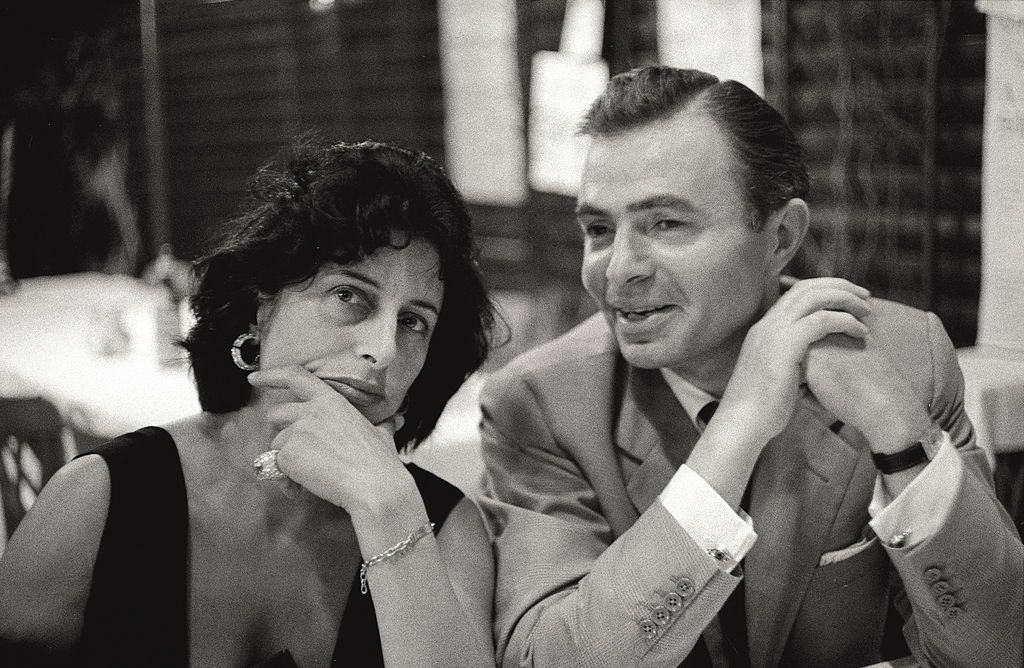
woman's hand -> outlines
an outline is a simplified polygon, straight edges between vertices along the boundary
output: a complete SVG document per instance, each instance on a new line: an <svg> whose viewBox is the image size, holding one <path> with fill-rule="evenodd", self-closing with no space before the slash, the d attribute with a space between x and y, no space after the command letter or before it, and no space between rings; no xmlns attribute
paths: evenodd
<svg viewBox="0 0 1024 668"><path fill-rule="evenodd" d="M394 434L402 425L401 415L395 415L376 425L372 424L343 396L303 367L295 365L252 372L248 378L253 387L287 392L292 400L276 403L266 412L266 419L277 431L270 448L278 449L277 465L288 478L317 496L345 509L351 514L370 512L385 512L408 492L402 485L403 479L415 490L414 483L399 458L395 447Z"/></svg>

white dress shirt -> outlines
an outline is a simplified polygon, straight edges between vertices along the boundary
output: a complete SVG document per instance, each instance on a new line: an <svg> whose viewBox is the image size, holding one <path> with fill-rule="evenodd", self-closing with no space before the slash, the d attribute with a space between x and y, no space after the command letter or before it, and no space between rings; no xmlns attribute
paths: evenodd
<svg viewBox="0 0 1024 668"><path fill-rule="evenodd" d="M879 473L868 511L872 518L869 525L888 546L908 549L927 539L948 516L964 467L948 435L944 431L944 440L934 458L910 484L894 499L888 499ZM750 549L757 537L751 518L741 509L738 513L698 474L683 463L659 496L659 500L685 531L726 571L731 571ZM665 380L700 433L704 427L696 416L703 406L717 399L668 369L660 369ZM872 544L872 539L862 541L841 550L823 555L820 566L850 557Z"/></svg>

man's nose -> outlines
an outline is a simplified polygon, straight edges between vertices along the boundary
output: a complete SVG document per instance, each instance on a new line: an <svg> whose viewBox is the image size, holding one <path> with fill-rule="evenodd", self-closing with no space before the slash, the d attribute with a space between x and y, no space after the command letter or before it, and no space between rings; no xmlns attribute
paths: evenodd
<svg viewBox="0 0 1024 668"><path fill-rule="evenodd" d="M356 348L356 353L376 370L386 370L394 360L397 353L397 316L392 317L393 316L379 316L363 322L360 328L360 339Z"/></svg>
<svg viewBox="0 0 1024 668"><path fill-rule="evenodd" d="M611 256L605 274L609 285L613 287L626 285L644 280L652 274L653 270L649 244L639 235L623 230L616 234L611 250Z"/></svg>

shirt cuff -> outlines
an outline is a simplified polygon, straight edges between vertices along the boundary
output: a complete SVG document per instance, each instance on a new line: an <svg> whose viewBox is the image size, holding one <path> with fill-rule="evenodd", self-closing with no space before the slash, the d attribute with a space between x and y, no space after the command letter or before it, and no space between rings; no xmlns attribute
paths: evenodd
<svg viewBox="0 0 1024 668"><path fill-rule="evenodd" d="M677 471L659 496L660 501L687 534L713 558L719 563L720 568L729 573L742 560L757 538L750 516L741 509L738 515L730 506L701 476L684 464Z"/></svg>
<svg viewBox="0 0 1024 668"><path fill-rule="evenodd" d="M876 478L873 497L867 510L873 519L868 523L882 541L892 547L911 547L922 542L936 533L939 527L946 522L952 508L964 471L964 465L948 434L943 431L943 439L935 456L901 492L896 498L890 501L884 489L881 473Z"/></svg>

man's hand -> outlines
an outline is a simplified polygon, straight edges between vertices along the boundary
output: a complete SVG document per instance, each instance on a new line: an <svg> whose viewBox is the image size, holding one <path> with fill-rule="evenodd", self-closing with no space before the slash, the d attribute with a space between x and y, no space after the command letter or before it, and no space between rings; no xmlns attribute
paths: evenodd
<svg viewBox="0 0 1024 668"><path fill-rule="evenodd" d="M931 424L925 401L923 401L870 334L858 341L844 335L831 335L811 345L808 351L805 364L808 387L825 408L842 421L856 428L867 438L873 453L890 454L906 448L924 433Z"/></svg>
<svg viewBox="0 0 1024 668"><path fill-rule="evenodd" d="M870 312L867 290L845 280L836 278L818 278L799 281L775 303L761 319L750 328L716 416L732 415L737 424L744 424L749 431L750 440L763 445L783 430L792 416L802 377L802 364L811 345L831 334L842 334L857 340L867 335L868 329L862 321Z"/></svg>

